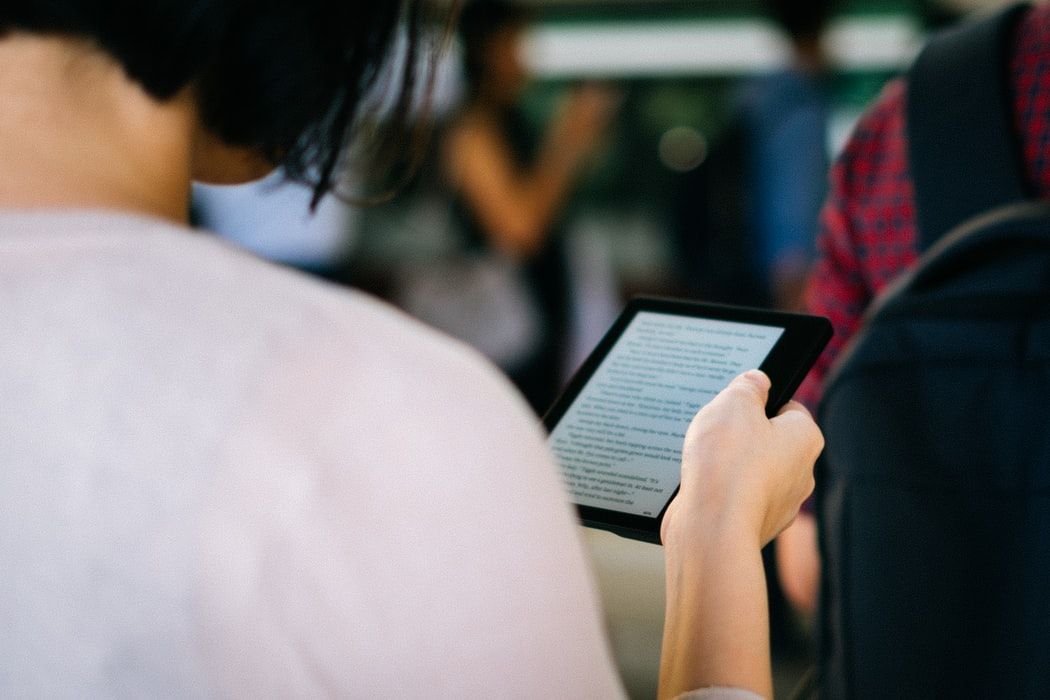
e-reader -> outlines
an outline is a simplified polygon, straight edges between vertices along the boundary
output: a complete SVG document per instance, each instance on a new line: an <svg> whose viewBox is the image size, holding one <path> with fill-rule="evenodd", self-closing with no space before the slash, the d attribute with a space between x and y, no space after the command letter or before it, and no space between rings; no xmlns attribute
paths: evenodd
<svg viewBox="0 0 1050 700"><path fill-rule="evenodd" d="M696 412L740 373L758 367L772 379L766 414L772 416L790 399L832 336L832 327L826 318L784 312L664 299L635 298L629 304L544 417L550 445L583 524L640 540L659 543L660 523L679 486L681 453L685 433Z"/></svg>

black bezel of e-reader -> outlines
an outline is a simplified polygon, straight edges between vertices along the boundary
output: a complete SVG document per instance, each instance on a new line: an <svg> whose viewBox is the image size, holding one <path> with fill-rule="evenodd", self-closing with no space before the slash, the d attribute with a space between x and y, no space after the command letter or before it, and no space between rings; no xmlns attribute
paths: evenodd
<svg viewBox="0 0 1050 700"><path fill-rule="evenodd" d="M589 357L585 361L543 418L547 432L551 433L598 369L637 313L644 311L665 314L779 327L785 330L760 367L771 379L771 389L767 406L767 415L774 416L793 395L832 336L832 326L826 318L809 315L743 307L659 298L639 297L631 300ZM582 524L589 527L606 530L628 538L660 544L660 526L668 505L677 494L677 487L656 518L575 504Z"/></svg>

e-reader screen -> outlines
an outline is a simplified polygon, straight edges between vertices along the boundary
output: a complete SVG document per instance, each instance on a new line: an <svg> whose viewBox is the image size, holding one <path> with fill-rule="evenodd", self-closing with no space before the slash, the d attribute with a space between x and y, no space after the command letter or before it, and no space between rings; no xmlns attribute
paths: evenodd
<svg viewBox="0 0 1050 700"><path fill-rule="evenodd" d="M585 365L547 417L551 447L571 496L587 523L633 536L651 541L658 536L659 518L679 487L682 447L686 430L699 408L715 397L734 377L752 368L763 368L774 382L770 408L778 409L790 397L831 334L825 320L807 316L656 300L635 300ZM800 332L800 325L814 327L811 334ZM608 523L602 514L612 514Z"/></svg>
<svg viewBox="0 0 1050 700"><path fill-rule="evenodd" d="M679 484L681 451L686 429L699 408L708 402L741 372L760 366L785 329L777 327L645 312L636 315L551 435L552 447L575 503L651 517L658 515Z"/></svg>

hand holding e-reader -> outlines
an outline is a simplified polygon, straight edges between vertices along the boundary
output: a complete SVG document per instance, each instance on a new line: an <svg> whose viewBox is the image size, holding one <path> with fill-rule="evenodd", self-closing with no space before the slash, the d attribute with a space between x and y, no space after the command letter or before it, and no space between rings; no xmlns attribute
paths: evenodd
<svg viewBox="0 0 1050 700"><path fill-rule="evenodd" d="M545 417L551 447L584 524L640 540L660 542L660 523L680 484L682 448L687 428L699 409L713 399L736 375L758 367L772 380L765 412L773 417L790 398L831 337L832 329L827 319L799 314L667 300L633 299Z"/></svg>

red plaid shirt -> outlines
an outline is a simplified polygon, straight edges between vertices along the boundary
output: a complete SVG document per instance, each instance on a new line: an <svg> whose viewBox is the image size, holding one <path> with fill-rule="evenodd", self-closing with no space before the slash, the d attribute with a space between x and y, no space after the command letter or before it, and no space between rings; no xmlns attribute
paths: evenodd
<svg viewBox="0 0 1050 700"><path fill-rule="evenodd" d="M905 120L906 82L899 80L889 84L877 101L860 122L844 152L832 169L829 196L822 212L818 245L818 260L807 289L807 304L812 312L830 318L836 331L831 343L798 393L799 399L812 407L818 402L826 374L848 341L858 329L864 312L877 294L918 259L913 185L909 173ZM1027 176L1041 199L1050 199L1050 5L1039 5L1022 20L1011 60L1011 71L1016 127L1021 137Z"/></svg>

